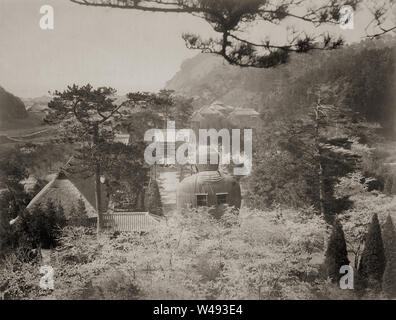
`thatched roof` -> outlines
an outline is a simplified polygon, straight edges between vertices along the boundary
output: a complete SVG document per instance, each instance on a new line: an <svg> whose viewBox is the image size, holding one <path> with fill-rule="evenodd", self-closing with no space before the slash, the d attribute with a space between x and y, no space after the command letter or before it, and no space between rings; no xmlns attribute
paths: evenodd
<svg viewBox="0 0 396 320"><path fill-rule="evenodd" d="M46 205L50 200L56 204L60 204L63 208L67 217L73 206L76 207L80 198L84 203L89 217L96 217L97 213L95 199L95 189L94 178L92 177L85 179L77 178L72 176L68 177L65 173L60 172L33 198L27 207L27 209L31 208L37 205ZM103 189L102 196L102 202L101 206L102 210L107 210L108 200Z"/></svg>

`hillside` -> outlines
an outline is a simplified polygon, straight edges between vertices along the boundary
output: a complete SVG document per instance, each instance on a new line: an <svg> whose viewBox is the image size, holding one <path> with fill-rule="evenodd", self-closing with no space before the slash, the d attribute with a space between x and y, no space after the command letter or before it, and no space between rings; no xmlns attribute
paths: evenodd
<svg viewBox="0 0 396 320"><path fill-rule="evenodd" d="M201 53L194 57L186 60L182 64L180 70L166 84L166 89L170 89L189 97L194 97L194 106L200 107L218 100L236 107L253 108L257 110L261 110L266 107L266 101L281 88L286 87L295 79L303 76L306 72L305 68L316 66L317 68L321 63L321 59L312 59L316 55L311 53L303 55L292 55L290 59L289 63L273 68L266 69L246 68L230 65L220 57L215 55Z"/></svg>
<svg viewBox="0 0 396 320"><path fill-rule="evenodd" d="M11 122L15 120L25 119L29 116L21 99L6 91L4 88L0 87L0 128L7 125Z"/></svg>
<svg viewBox="0 0 396 320"><path fill-rule="evenodd" d="M350 108L360 113L370 121L379 122L385 126L394 127L395 76L394 72L395 60L395 38L389 37L382 40L372 41L365 41L336 50L330 51L318 51L305 54L299 54L291 55L290 60L287 64L274 68L265 69L245 68L229 65L220 57L208 54L199 54L183 63L179 72L166 84L166 88L195 99L194 104L196 108L206 105L218 100L236 107L251 107L262 113L276 118L301 114L304 108L312 103L306 91L319 86L325 86L331 88L334 99L333 103Z"/></svg>
<svg viewBox="0 0 396 320"><path fill-rule="evenodd" d="M52 99L50 96L46 96L44 95L39 97L33 98L23 98L22 101L23 101L25 105L27 110L31 112L42 112L47 109L48 109L48 104L51 100Z"/></svg>
<svg viewBox="0 0 396 320"><path fill-rule="evenodd" d="M265 96L273 87L270 80L272 76L271 70L255 69L246 69L232 66L227 63L220 57L208 54L198 54L198 55L182 63L180 71L170 80L166 83L166 89L171 89L176 91L181 94L194 98L194 106L199 107L209 104L216 100L220 100L225 103L240 107L259 107L265 99Z"/></svg>

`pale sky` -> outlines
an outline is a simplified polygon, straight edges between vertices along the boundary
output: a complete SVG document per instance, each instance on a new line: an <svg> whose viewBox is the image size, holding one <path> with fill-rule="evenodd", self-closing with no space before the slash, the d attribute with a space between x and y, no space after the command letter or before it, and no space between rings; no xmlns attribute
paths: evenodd
<svg viewBox="0 0 396 320"><path fill-rule="evenodd" d="M196 32L207 36L211 34L211 28L204 20L184 14L167 14L105 8L95 8L76 5L66 0L0 0L0 86L20 97L38 97L56 89L62 90L68 85L73 83L82 84L90 83L94 86L112 86L121 94L136 90L156 91L162 88L169 79L178 71L183 60L196 55L197 51L187 50L181 36L183 32ZM41 30L39 26L41 15L39 11L42 5L51 5L54 9L54 30ZM341 32L349 40L355 41L360 39L362 20L355 17L355 23L360 30L346 30ZM255 35L261 35L263 30L256 26Z"/></svg>
<svg viewBox="0 0 396 320"><path fill-rule="evenodd" d="M0 0L0 85L16 95L24 97L34 97L46 94L48 90L61 89L72 83L113 86L122 94L133 90L158 90L177 72L183 60L198 53L186 48L181 36L184 31L192 31L196 29L209 31L210 27L203 20L182 14L160 14L118 9L84 7L72 3L67 0ZM39 11L41 6L47 4L54 8L54 30L41 30L39 23L41 15Z"/></svg>

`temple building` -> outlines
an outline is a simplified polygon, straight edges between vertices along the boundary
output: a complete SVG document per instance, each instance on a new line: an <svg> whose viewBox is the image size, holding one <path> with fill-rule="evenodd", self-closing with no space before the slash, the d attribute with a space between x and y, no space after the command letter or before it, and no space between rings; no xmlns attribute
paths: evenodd
<svg viewBox="0 0 396 320"><path fill-rule="evenodd" d="M213 212L217 217L222 215L226 206L232 207L239 209L241 205L241 191L238 179L222 170L221 171L218 164L207 163L209 164L199 164L195 165L195 173L183 179L178 185L176 198L177 208L180 211L187 208L212 207ZM208 153L208 159L210 159L210 154L216 151L211 150Z"/></svg>

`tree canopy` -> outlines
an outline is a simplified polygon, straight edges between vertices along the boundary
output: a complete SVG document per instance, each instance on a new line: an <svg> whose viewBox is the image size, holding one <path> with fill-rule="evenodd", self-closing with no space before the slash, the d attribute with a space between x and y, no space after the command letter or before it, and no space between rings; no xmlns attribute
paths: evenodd
<svg viewBox="0 0 396 320"><path fill-rule="evenodd" d="M244 31L257 22L265 22L277 25L290 20L295 20L311 24L316 27L325 24L336 25L343 19L341 12L344 5L354 9L365 7L370 11L372 18L368 23L365 30L368 37L377 37L383 34L393 31L396 27L390 22L394 1L388 0L377 2L365 0L325 0L321 1L299 0L282 0L276 1L264 0L127 0L70 0L71 2L82 5L167 13L187 13L201 18L208 22L219 37L206 39L196 34L182 34L187 47L191 49L198 49L204 52L220 55L231 64L247 67L271 67L287 62L290 51L301 53L316 49L321 50L335 49L344 43L342 38L332 36L327 32L320 34L308 34L302 30L291 28L288 40L281 44L273 42L265 38L270 34L264 32L262 41L251 40Z"/></svg>

